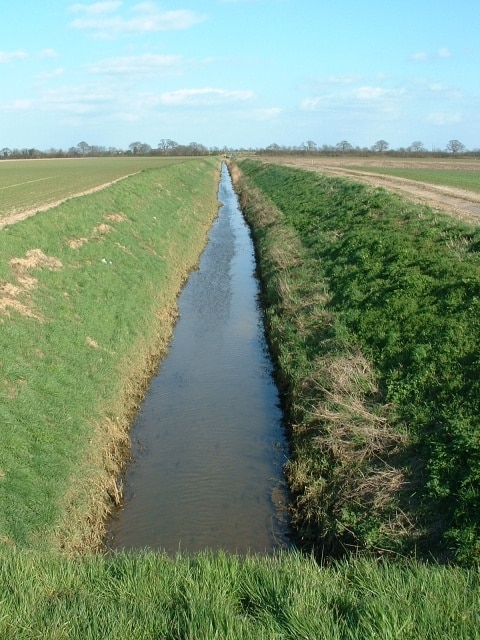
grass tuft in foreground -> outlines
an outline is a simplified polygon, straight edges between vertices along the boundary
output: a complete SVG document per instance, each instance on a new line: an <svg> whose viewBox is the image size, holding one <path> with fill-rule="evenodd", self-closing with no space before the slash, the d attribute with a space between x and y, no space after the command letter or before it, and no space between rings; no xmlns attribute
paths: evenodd
<svg viewBox="0 0 480 640"><path fill-rule="evenodd" d="M121 554L109 557L95 556L72 560L42 553L16 550L0 557L0 637L6 640L56 640L63 638L85 640L138 638L156 640L188 640L207 639L238 640L318 638L364 640L428 639L450 638L470 640L480 637L480 580L478 571L424 566L411 561L401 566L367 560L354 560L320 568L314 560L292 553L263 558L204 553L191 557L169 558L158 553Z"/></svg>

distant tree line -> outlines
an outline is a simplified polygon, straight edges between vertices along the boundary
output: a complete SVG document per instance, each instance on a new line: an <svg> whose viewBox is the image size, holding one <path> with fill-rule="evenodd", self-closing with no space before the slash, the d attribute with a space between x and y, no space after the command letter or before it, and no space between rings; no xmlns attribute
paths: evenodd
<svg viewBox="0 0 480 640"><path fill-rule="evenodd" d="M444 156L451 155L457 156L461 155L478 157L480 154L480 147L469 151L461 141L455 139L448 141L444 149L434 147L430 150L426 148L423 142L417 140L413 142L407 147L402 147L395 149L391 149L389 143L382 139L377 141L370 147L364 147L354 146L346 140L342 140L335 145L318 145L314 142L310 140L301 144L300 146L286 147L273 143L264 149L264 153L277 154L309 154L332 155L353 155L362 156L374 154L381 154L394 156L413 155L419 156L428 155Z"/></svg>
<svg viewBox="0 0 480 640"><path fill-rule="evenodd" d="M208 147L199 143L180 144L173 140L164 137L155 148L146 143L138 141L132 142L127 149L92 145L82 141L67 150L53 148L43 151L33 148L0 148L0 159L74 158L112 156L197 156L227 154L242 152L279 155L286 154L303 155L307 154L328 155L341 155L364 156L374 154L394 156L426 156L430 155L441 156L468 156L478 157L480 153L480 148L468 151L463 143L455 139L449 140L444 149L433 148L429 151L421 141L414 141L407 147L392 149L387 141L382 139L377 141L370 147L364 147L354 146L345 139L334 145L319 145L313 141L309 140L297 146L284 146L273 143L264 148L252 148Z"/></svg>
<svg viewBox="0 0 480 640"><path fill-rule="evenodd" d="M5 147L0 150L0 158L24 159L47 158L71 158L113 156L152 156L171 155L175 156L208 155L225 152L217 148L209 149L200 143L192 142L187 145L181 144L169 139L162 139L155 149L146 143L136 141L131 143L126 150L120 148L91 145L84 141L80 141L77 145L66 150L53 148L43 151L33 148L12 149Z"/></svg>

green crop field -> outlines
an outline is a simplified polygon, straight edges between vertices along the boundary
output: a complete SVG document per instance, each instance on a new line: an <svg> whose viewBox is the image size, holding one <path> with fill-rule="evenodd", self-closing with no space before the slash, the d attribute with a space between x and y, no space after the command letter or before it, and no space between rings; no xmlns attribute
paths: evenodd
<svg viewBox="0 0 480 640"><path fill-rule="evenodd" d="M185 158L135 157L29 160L12 160L0 162L0 222L8 216L24 212L28 210L44 208L48 205L117 180L145 169L192 161L195 158Z"/></svg>
<svg viewBox="0 0 480 640"><path fill-rule="evenodd" d="M367 167L359 165L350 167L353 169L388 175L437 185L446 186L478 192L480 192L480 166L478 170L456 170L449 168L448 169L416 168L371 167Z"/></svg>

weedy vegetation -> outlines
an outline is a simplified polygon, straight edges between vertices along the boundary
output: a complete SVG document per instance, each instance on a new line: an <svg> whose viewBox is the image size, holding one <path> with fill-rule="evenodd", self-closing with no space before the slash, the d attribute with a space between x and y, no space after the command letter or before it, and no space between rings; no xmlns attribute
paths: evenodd
<svg viewBox="0 0 480 640"><path fill-rule="evenodd" d="M248 183L239 183L243 207L254 229L263 273L267 322L292 425L293 456L286 468L296 500L295 517L304 543L338 553L350 549L368 549L383 553L406 554L415 553L476 563L480 556L479 478L480 459L480 230L384 191L342 179L324 177L309 172L246 160L239 163Z"/></svg>

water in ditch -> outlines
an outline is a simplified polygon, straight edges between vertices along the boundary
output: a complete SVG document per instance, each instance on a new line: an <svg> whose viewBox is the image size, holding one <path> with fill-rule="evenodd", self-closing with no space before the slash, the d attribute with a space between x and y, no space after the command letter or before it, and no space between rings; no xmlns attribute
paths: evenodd
<svg viewBox="0 0 480 640"><path fill-rule="evenodd" d="M265 340L255 272L254 251L248 228L243 219L227 168L223 164L218 198L222 204L197 270L192 273L179 298L180 315L168 353L151 385L132 430L133 460L124 479L124 504L110 524L109 547L115 549L149 548L160 549L172 554L181 551L191 553L206 549L243 553L269 553L288 544L288 522L285 514L286 492L281 472L287 452L278 393L272 375L272 367Z"/></svg>

